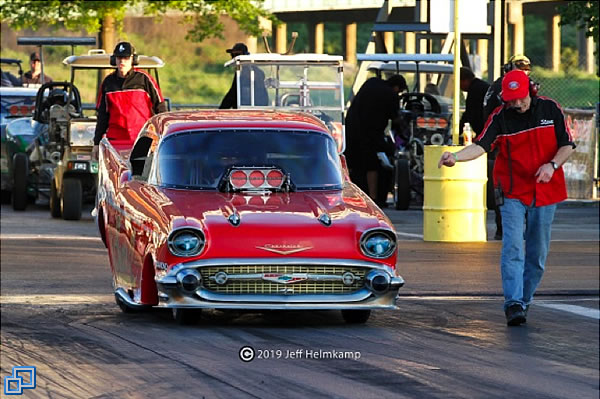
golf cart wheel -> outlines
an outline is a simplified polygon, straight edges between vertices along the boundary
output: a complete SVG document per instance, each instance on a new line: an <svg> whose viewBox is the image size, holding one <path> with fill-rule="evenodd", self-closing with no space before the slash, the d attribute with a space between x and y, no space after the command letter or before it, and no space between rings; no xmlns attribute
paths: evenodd
<svg viewBox="0 0 600 399"><path fill-rule="evenodd" d="M201 313L201 309L172 308L172 312L174 320L180 325L194 325L199 321Z"/></svg>
<svg viewBox="0 0 600 399"><path fill-rule="evenodd" d="M54 218L59 218L61 215L61 210L60 199L57 192L55 180L53 179L51 184L50 193L49 204L51 215Z"/></svg>
<svg viewBox="0 0 600 399"><path fill-rule="evenodd" d="M14 155L13 162L13 177L14 179L12 197L12 205L14 210L21 211L26 209L28 200L27 190L28 170L28 156L24 153L18 153Z"/></svg>
<svg viewBox="0 0 600 399"><path fill-rule="evenodd" d="M64 220L77 220L81 219L82 209L82 189L81 180L74 178L66 178L63 182L63 187L61 195L61 212Z"/></svg>
<svg viewBox="0 0 600 399"><path fill-rule="evenodd" d="M342 310L341 313L343 318L346 323L351 324L363 324L367 322L370 317L371 310Z"/></svg>
<svg viewBox="0 0 600 399"><path fill-rule="evenodd" d="M407 210L409 207L411 197L410 174L410 167L408 159L398 159L395 163L394 197L395 210Z"/></svg>

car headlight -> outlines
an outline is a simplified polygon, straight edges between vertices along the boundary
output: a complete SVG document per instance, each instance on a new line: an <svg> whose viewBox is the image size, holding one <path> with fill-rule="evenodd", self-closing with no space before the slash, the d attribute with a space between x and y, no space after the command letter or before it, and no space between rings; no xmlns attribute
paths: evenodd
<svg viewBox="0 0 600 399"><path fill-rule="evenodd" d="M396 249L396 239L395 235L392 231L379 229L371 230L364 233L363 234L360 241L360 247L363 254L369 257L381 259L383 258L387 258L393 255Z"/></svg>
<svg viewBox="0 0 600 399"><path fill-rule="evenodd" d="M195 256L201 253L205 244L204 234L199 230L186 228L172 232L168 240L168 247L172 254L176 256L183 257Z"/></svg>

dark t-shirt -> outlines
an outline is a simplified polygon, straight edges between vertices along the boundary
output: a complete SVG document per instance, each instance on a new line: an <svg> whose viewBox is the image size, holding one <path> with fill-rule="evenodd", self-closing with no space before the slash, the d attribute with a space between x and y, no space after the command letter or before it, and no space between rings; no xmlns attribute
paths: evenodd
<svg viewBox="0 0 600 399"><path fill-rule="evenodd" d="M260 106L264 106L268 105L268 94L264 83L265 79L264 71L257 67L252 67L254 70L254 105ZM241 99L240 103L245 106L251 106L250 83L250 68L246 66L242 68L240 79L241 85ZM219 107L221 109L237 108L237 82L236 75L234 75L231 87L223 99Z"/></svg>
<svg viewBox="0 0 600 399"><path fill-rule="evenodd" d="M483 105L483 115L484 121L488 121L487 120L494 109L501 105L502 105L501 92L501 85L503 77L501 77L494 81L485 94Z"/></svg>
<svg viewBox="0 0 600 399"><path fill-rule="evenodd" d="M388 121L397 117L399 110L399 97L384 80L375 77L367 80L362 86L354 98L347 113L346 122L346 149L345 153L349 168L357 168L369 170L376 170L379 163L376 153L386 150L384 134Z"/></svg>
<svg viewBox="0 0 600 399"><path fill-rule="evenodd" d="M461 133L464 123L469 122L473 131L477 134L481 133L485 123L483 107L484 98L490 86L488 83L476 77L471 83L467 92L465 111L461 117L460 126Z"/></svg>

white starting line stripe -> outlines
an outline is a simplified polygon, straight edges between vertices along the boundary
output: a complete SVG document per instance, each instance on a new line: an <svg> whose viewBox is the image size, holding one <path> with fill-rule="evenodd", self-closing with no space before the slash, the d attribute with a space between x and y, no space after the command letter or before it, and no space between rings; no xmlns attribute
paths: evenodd
<svg viewBox="0 0 600 399"><path fill-rule="evenodd" d="M65 240L92 241L96 241L100 240L100 237L79 236L73 235L52 235L30 234L0 234L0 240L30 240L34 239L53 240Z"/></svg>
<svg viewBox="0 0 600 399"><path fill-rule="evenodd" d="M38 295L2 295L0 298L0 304L4 305L9 304L38 305L71 305L97 303L107 303L114 302L114 295L86 295L62 294L60 295L44 294Z"/></svg>
<svg viewBox="0 0 600 399"><path fill-rule="evenodd" d="M547 308L564 311L576 314L578 315L595 319L600 319L600 310L574 305L555 303L549 303L541 301L533 304Z"/></svg>

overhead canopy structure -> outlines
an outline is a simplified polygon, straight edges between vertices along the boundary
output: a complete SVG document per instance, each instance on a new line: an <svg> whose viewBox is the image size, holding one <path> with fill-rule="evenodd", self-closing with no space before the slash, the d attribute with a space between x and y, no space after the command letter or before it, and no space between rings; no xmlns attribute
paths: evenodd
<svg viewBox="0 0 600 399"><path fill-rule="evenodd" d="M71 68L80 69L115 69L115 66L110 64L110 55L105 53L104 50L90 50L87 55L71 56L68 57L63 60L63 64ZM163 60L155 56L138 55L138 64L134 67L142 69L151 69L162 68L165 64Z"/></svg>

